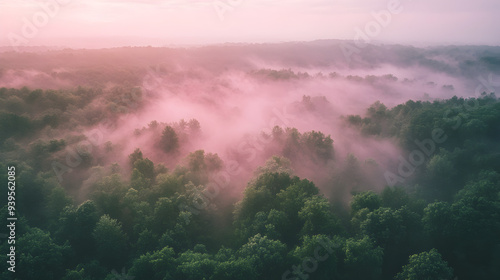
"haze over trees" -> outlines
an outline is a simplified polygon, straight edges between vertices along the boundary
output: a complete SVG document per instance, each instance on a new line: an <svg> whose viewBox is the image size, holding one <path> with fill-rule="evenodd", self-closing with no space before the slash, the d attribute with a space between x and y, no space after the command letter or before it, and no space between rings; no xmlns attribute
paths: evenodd
<svg viewBox="0 0 500 280"><path fill-rule="evenodd" d="M500 275L500 144L500 103L494 92L495 85L478 86L477 75L498 75L499 47L443 47L423 48L369 45L351 65L338 62L339 53L326 51L339 42L319 41L306 43L218 46L191 48L121 48L101 50L56 50L37 53L0 53L0 165L2 182L7 182L7 166L16 166L16 229L17 263L15 275L7 270L9 244L2 238L0 244L1 279L116 279L117 275L139 279L357 279L498 279ZM1 191L1 218L7 220L7 191Z"/></svg>

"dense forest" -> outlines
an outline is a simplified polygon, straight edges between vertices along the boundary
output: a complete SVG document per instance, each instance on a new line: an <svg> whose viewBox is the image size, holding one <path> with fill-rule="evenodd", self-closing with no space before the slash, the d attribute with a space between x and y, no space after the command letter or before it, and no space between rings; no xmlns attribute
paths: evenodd
<svg viewBox="0 0 500 280"><path fill-rule="evenodd" d="M313 55L327 43L318 41L310 46L225 46L196 49L154 49L64 50L35 53L0 53L0 93L0 179L5 186L15 176L15 208L9 207L7 187L0 192L2 221L6 221L13 210L17 218L15 230L16 259L15 274L7 270L11 245L4 225L1 235L1 279L61 279L65 280L160 279L206 280L247 279L395 279L399 280L500 279L500 103L492 87L482 86L476 96L465 91L477 88L470 70L483 74L498 71L497 48L456 47L427 49L398 46L371 46L354 65L327 70L332 61ZM296 60L277 67L264 66L235 57L257 56L264 60L281 48L293 54ZM435 80L406 76L397 69L414 69L416 64L432 72ZM431 58L446 54L456 58L460 66L457 70ZM286 113L273 114L280 102L288 104ZM371 73L367 65L392 65ZM353 94L335 95L337 84ZM205 110L221 116L214 119L199 112ZM150 65L160 57L170 57L168 61ZM195 104L184 110L180 104ZM451 84L462 79L464 84Z"/></svg>

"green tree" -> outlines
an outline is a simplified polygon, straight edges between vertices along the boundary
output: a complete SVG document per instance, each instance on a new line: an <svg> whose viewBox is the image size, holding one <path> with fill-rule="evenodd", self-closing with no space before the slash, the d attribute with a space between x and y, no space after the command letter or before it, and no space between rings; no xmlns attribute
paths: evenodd
<svg viewBox="0 0 500 280"><path fill-rule="evenodd" d="M312 236L307 235L303 236L301 245L290 251L291 258L293 263L300 267L302 274L310 277L307 279L337 279L339 276L337 268L339 264L338 259L341 253L345 240L338 236L331 238L325 235L314 235ZM316 263L317 267L312 273L310 271L312 267L307 267L304 269L303 263L308 263L303 260L311 260L311 263Z"/></svg>
<svg viewBox="0 0 500 280"><path fill-rule="evenodd" d="M478 179L468 183L456 196L451 208L453 215L451 221L447 224L452 226L455 243L453 249L465 255L465 259L458 259L457 264L450 259L450 263L456 268L456 271L468 277L472 277L477 274L479 278L495 278L500 276L500 271L493 269L485 271L479 267L485 264L491 268L495 267L494 261L499 259L498 255L500 244L497 233L500 232L500 219L497 217L500 212L500 174L490 171L484 171L479 174Z"/></svg>
<svg viewBox="0 0 500 280"><path fill-rule="evenodd" d="M140 149L138 148L136 148L133 153L129 155L129 158L130 166L134 167L134 165L137 160L141 160L143 159L143 155Z"/></svg>
<svg viewBox="0 0 500 280"><path fill-rule="evenodd" d="M156 202L152 219L152 223L150 227L155 233L160 234L164 233L168 229L172 229L176 222L176 219L178 215L178 210L170 198L162 197Z"/></svg>
<svg viewBox="0 0 500 280"><path fill-rule="evenodd" d="M394 242L399 243L402 239L405 233L404 221L402 215L400 215L399 211L395 211L389 208L379 208L374 211L368 214L366 219L361 225L363 232L367 235L373 238L376 244L380 246L385 247L390 243Z"/></svg>
<svg viewBox="0 0 500 280"><path fill-rule="evenodd" d="M358 240L352 238L347 240L344 247L344 258L343 263L345 279L353 280L358 279L380 279L382 270L383 256L383 249L375 246L371 240L366 236Z"/></svg>
<svg viewBox="0 0 500 280"><path fill-rule="evenodd" d="M383 277L392 277L404 263L404 258L409 254L421 246L421 239L422 234L421 217L404 206L401 209L395 210L388 208L380 208L367 214L366 220L361 223L362 232L374 240L375 244L384 248L384 254Z"/></svg>
<svg viewBox="0 0 500 280"><path fill-rule="evenodd" d="M254 280L259 279L255 267L254 267L251 259L245 258L234 258L234 257L227 260L222 261L217 264L215 268L213 276L209 279L218 280L232 280L236 279L241 280Z"/></svg>
<svg viewBox="0 0 500 280"><path fill-rule="evenodd" d="M166 126L162 133L160 144L161 149L165 152L168 153L176 152L179 147L179 140L176 131L170 126Z"/></svg>
<svg viewBox="0 0 500 280"><path fill-rule="evenodd" d="M301 140L306 149L310 151L313 160L318 161L325 161L334 158L333 141L330 136L331 135L326 136L321 132L312 131L310 132L305 132L302 136Z"/></svg>
<svg viewBox="0 0 500 280"><path fill-rule="evenodd" d="M254 217L257 212L262 211L270 211L271 209L276 208L277 202L274 198L277 193L281 190L284 189L290 185L292 181L289 174L285 173L264 173L257 177L254 181L249 183L249 185L245 190L243 199L237 203L235 212L236 220L241 222L248 221Z"/></svg>
<svg viewBox="0 0 500 280"><path fill-rule="evenodd" d="M454 241L452 237L453 235L453 227L451 223L454 220L450 203L444 202L435 202L428 205L424 210L424 214L422 220L424 228L430 239L433 244L440 244L440 248L444 248L451 249L447 246L453 246Z"/></svg>
<svg viewBox="0 0 500 280"><path fill-rule="evenodd" d="M293 171L291 167L291 161L288 159L284 157L277 156L273 156L273 157L267 160L264 166L259 166L255 172L258 175L266 173L284 173L292 175Z"/></svg>
<svg viewBox="0 0 500 280"><path fill-rule="evenodd" d="M385 187L380 196L381 200L381 206L386 207L388 207L396 210L410 203L410 198L404 188L400 187Z"/></svg>
<svg viewBox="0 0 500 280"><path fill-rule="evenodd" d="M73 201L70 196L67 195L64 189L60 187L55 187L51 192L47 200L46 209L48 215L49 221L49 228L52 228L56 226L61 214L63 213L65 208L73 205Z"/></svg>
<svg viewBox="0 0 500 280"><path fill-rule="evenodd" d="M210 275L214 274L215 267L217 263L213 260L211 256L205 252L196 252L191 250L187 250L187 251L181 254L178 259L179 264L176 269L177 271L178 279L194 280L198 280L209 279Z"/></svg>
<svg viewBox="0 0 500 280"><path fill-rule="evenodd" d="M92 192L90 196L101 213L109 214L112 218L120 218L122 215L122 200L126 193L127 189L119 174L114 174L103 178L92 185Z"/></svg>
<svg viewBox="0 0 500 280"><path fill-rule="evenodd" d="M448 266L447 262L443 260L441 254L435 249L433 249L428 252L424 252L417 254L411 255L409 258L409 263L403 267L402 272L398 273L395 278L397 280L429 280L444 279L448 280L453 278L453 269Z"/></svg>
<svg viewBox="0 0 500 280"><path fill-rule="evenodd" d="M341 227L339 222L332 212L330 204L327 199L322 196L317 195L311 197L305 201L304 205L299 212L299 219L302 221L303 225L300 235L332 234L336 234L340 233Z"/></svg>
<svg viewBox="0 0 500 280"><path fill-rule="evenodd" d="M92 232L99 218L96 207L94 202L90 201L86 201L76 208L72 207L66 207L61 215L58 223L59 225L59 229L56 233L57 239L61 242L68 240L72 248L76 251L77 257L82 258L88 257L94 254L95 244L92 236Z"/></svg>
<svg viewBox="0 0 500 280"><path fill-rule="evenodd" d="M18 255L19 263L17 267L16 274L19 278L17 279L38 279L42 280L49 279L60 279L64 273L64 266L70 252L69 244L60 245L56 244L51 238L49 233L43 231L37 228L33 228L27 233L20 237L18 241Z"/></svg>
<svg viewBox="0 0 500 280"><path fill-rule="evenodd" d="M11 137L24 137L28 135L33 132L34 126L32 122L28 117L24 116L18 116L20 115L4 112L0 112L0 131L4 132L0 135L0 142Z"/></svg>
<svg viewBox="0 0 500 280"><path fill-rule="evenodd" d="M219 157L217 154L207 153L203 150L198 150L191 153L186 157L186 165L188 171L185 176L187 181L192 181L195 185L202 184L207 184L210 173L216 172L222 169L223 165L223 161Z"/></svg>
<svg viewBox="0 0 500 280"><path fill-rule="evenodd" d="M299 220L299 212L304 205L307 199L317 194L318 190L313 183L305 179L301 180L297 177L292 177L287 173L268 173L266 172L251 181L245 190L245 194L242 200L236 204L235 216L236 234L240 238L240 242L252 236L253 230L267 228L260 233L267 233L278 234L281 240L289 244L296 244L299 233L307 219L307 213L304 212L303 221ZM266 221L267 215L272 213L277 214L284 212L285 216L279 215L275 216L280 223L274 225ZM320 227L320 225L316 225L308 224L312 226Z"/></svg>
<svg viewBox="0 0 500 280"><path fill-rule="evenodd" d="M111 268L123 267L126 256L128 243L126 234L122 232L121 224L116 220L111 218L107 215L103 215L98 221L92 234L96 245L97 258L104 264Z"/></svg>
<svg viewBox="0 0 500 280"><path fill-rule="evenodd" d="M136 169L139 173L140 177L141 177L147 180L152 183L154 182L156 176L154 164L152 161L147 158L145 159L139 159L135 160L133 167L134 167L134 172ZM134 175L131 180L137 179L135 177L139 174L133 173Z"/></svg>
<svg viewBox="0 0 500 280"><path fill-rule="evenodd" d="M381 206L381 200L378 194L377 194L372 191L368 191L364 192L358 193L353 196L350 204L352 213L354 214L358 211L366 207L369 211L373 211Z"/></svg>
<svg viewBox="0 0 500 280"><path fill-rule="evenodd" d="M134 260L133 264L129 272L130 275L134 276L136 280L169 280L174 279L173 275L175 271L176 262L175 257L175 253L173 249L169 247L164 247L163 249L156 251L147 253Z"/></svg>
<svg viewBox="0 0 500 280"><path fill-rule="evenodd" d="M238 250L237 255L242 258L249 260L256 269L258 275L258 279L279 279L280 275L284 271L284 267L286 255L286 245L276 240L272 240L267 237L260 234L258 234L248 239L250 240Z"/></svg>

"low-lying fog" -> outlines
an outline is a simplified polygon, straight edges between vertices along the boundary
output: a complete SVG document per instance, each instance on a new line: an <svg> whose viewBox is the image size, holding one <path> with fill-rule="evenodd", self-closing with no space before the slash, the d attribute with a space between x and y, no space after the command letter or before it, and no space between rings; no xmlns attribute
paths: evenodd
<svg viewBox="0 0 500 280"><path fill-rule="evenodd" d="M124 113L116 120L80 129L88 132L97 129L104 135L101 143L110 142L115 151L100 157L104 165L118 162L125 167L129 156L137 147L155 163L163 163L171 170L189 153L201 149L211 153L217 153L224 162L236 164L239 171L232 183L236 193L240 193L256 168L274 154L282 155L282 147L273 144L271 137L274 126L296 128L300 133L319 131L333 139L334 158L321 163L298 159L291 162L296 175L311 179L322 189L331 187L331 176L342 169L349 154L353 154L361 165L377 162L369 171L373 188L382 188L386 183L383 175L401 152L393 140L362 137L359 132L346 125L343 116L359 114L363 116L369 106L378 101L390 108L411 99L429 101L457 96L462 97L474 96L488 87L485 83L500 66L499 62L491 58L500 53L500 47L439 47L420 49L408 46L369 46L365 51L349 60L344 56L337 41L318 41L320 42L259 45L225 45L183 49L155 48L124 48L97 50L60 50L24 53L0 52L0 87L59 89L73 89L79 86L100 88L105 92L111 92L117 88L138 88L124 101ZM175 154L159 153L154 141L167 123L177 129L193 119L199 122L200 130L181 139L179 152ZM93 105L101 107L104 100L98 98ZM157 121L161 130L150 124Z"/></svg>

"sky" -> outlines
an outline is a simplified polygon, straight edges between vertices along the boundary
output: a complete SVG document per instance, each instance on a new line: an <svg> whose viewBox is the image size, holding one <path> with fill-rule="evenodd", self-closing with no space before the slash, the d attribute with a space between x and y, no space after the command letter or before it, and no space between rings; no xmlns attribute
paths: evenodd
<svg viewBox="0 0 500 280"><path fill-rule="evenodd" d="M309 41L320 39L358 39L381 42L409 44L473 44L500 45L500 31L497 20L500 9L500 1L496 0L418 0L228 0L12 0L0 0L0 46L40 46L99 47L144 45L161 46L189 44L208 44L232 42L260 43L264 42Z"/></svg>

